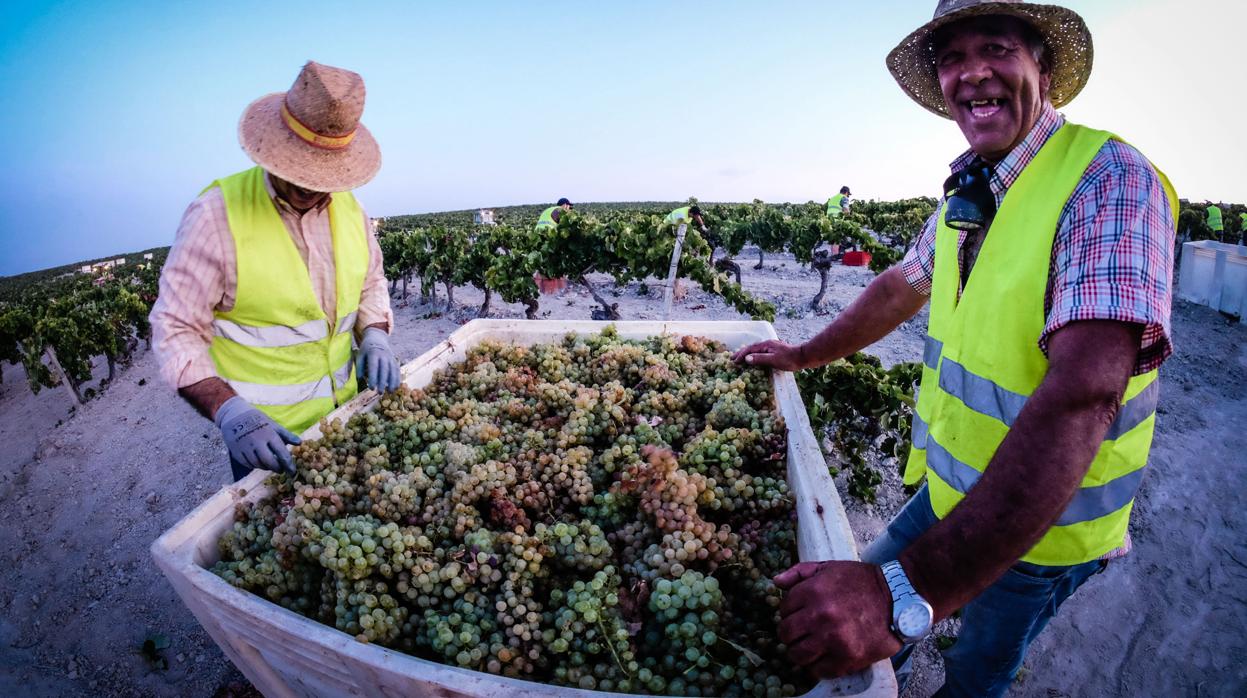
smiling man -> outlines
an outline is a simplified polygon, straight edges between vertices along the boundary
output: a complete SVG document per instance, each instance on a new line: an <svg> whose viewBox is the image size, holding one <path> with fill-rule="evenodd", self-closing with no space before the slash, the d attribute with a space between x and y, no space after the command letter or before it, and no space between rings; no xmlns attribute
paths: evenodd
<svg viewBox="0 0 1247 698"><path fill-rule="evenodd" d="M1155 420L1158 368L1170 352L1169 321L1176 194L1144 156L1112 134L1069 123L1055 110L1078 95L1092 70L1092 38L1081 17L1066 8L1020 2L941 1L932 20L911 34L887 57L888 67L904 91L927 110L956 122L970 148L953 162L942 202L901 264L880 275L847 310L812 340L796 347L775 340L743 348L737 360L787 370L821 365L849 355L881 338L931 302L921 386L905 482L924 485L857 562L802 563L775 578L787 590L779 633L793 660L822 678L857 671L890 654L899 666L936 622L962 609L961 635L944 654L946 681L940 696L1000 696L1007 690L1031 643L1062 604L1083 582L1129 550L1128 521L1135 493L1145 471Z"/></svg>

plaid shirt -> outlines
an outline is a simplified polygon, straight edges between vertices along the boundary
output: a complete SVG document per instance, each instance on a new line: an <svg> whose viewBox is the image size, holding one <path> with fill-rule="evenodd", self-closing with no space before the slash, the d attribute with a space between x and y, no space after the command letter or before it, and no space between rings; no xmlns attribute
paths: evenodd
<svg viewBox="0 0 1247 698"><path fill-rule="evenodd" d="M1046 326L1037 343L1046 354L1051 333L1074 321L1101 319L1137 323L1145 327L1135 368L1136 375L1156 369L1172 352L1170 333L1171 286L1175 221L1159 178L1149 161L1130 145L1112 139L1096 155L1061 212L1054 242L1045 304ZM1026 138L995 167L990 185L999 208L1008 190L1047 141L1066 121L1049 103ZM916 292L931 295L937 221L943 210L943 199L900 265L903 275ZM953 172L966 168L976 156L969 150L950 164ZM959 233L959 249L967 235Z"/></svg>

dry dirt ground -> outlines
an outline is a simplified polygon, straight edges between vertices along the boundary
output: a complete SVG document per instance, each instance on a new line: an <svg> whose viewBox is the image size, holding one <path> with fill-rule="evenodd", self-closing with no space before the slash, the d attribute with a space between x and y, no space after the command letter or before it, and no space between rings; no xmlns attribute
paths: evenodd
<svg viewBox="0 0 1247 698"><path fill-rule="evenodd" d="M241 678L186 609L151 560L147 549L154 539L230 479L219 433L160 382L152 355L143 351L102 395L73 411L60 389L31 394L19 369L5 365L0 401L0 696L206 696L235 694ZM1241 503L1247 482L1247 326L1231 324L1211 309L1177 302L1173 324L1177 352L1162 371L1163 390L1151 463L1131 519L1136 551L1091 580L1066 606L1032 649L1012 696L1239 696L1247 694L1247 522ZM804 307L818 287L817 275L785 256L769 256L765 270L752 270L756 255L742 255L746 289L778 304L777 333L790 341L811 337L858 294L873 275L866 270L836 266L824 309L813 313ZM429 305L396 302L395 344L401 362L410 361L475 315L481 296L475 289L458 289L456 310L431 318ZM893 463L884 465L888 474L876 505L852 501L840 486L860 546L870 541L904 501ZM870 349L887 363L920 359L925 313ZM585 291L575 287L541 301L543 317L588 319L593 302ZM674 310L676 319L741 319L718 300L694 289ZM661 313L657 287L644 297L633 283L614 296L625 319L655 319ZM932 640L926 642L906 696L930 695L943 676ZM154 669L138 650L147 636L158 633L168 636L167 669ZM493 317L522 318L522 306L495 303Z"/></svg>

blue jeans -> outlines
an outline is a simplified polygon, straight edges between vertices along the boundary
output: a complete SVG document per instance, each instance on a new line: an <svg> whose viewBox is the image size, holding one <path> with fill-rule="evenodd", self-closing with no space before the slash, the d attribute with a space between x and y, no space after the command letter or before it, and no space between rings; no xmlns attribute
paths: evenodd
<svg viewBox="0 0 1247 698"><path fill-rule="evenodd" d="M232 456L228 456L233 477L236 483L248 475L252 470L252 468L235 460Z"/></svg>
<svg viewBox="0 0 1247 698"><path fill-rule="evenodd" d="M1092 575L1103 570L1107 563L1098 560L1071 566L1042 566L1019 561L998 580L962 609L962 625L958 640L944 652L945 684L936 694L937 698L968 697L995 697L1004 695L1022 664L1029 644L1036 638L1064 601ZM933 511L925 484L894 518L885 531L861 555L863 561L878 564L897 559L901 552L938 520ZM909 658L913 646L907 646L892 659L902 686L909 673Z"/></svg>

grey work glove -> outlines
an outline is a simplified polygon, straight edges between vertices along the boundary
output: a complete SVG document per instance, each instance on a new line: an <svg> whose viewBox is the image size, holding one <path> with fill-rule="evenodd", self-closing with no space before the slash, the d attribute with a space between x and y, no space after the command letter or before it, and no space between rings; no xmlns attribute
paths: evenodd
<svg viewBox="0 0 1247 698"><path fill-rule="evenodd" d="M364 332L359 348L356 372L365 378L367 386L381 392L389 392L397 389L401 382L399 366L389 342L388 333L376 327L368 327Z"/></svg>
<svg viewBox="0 0 1247 698"><path fill-rule="evenodd" d="M237 462L251 467L282 473L295 473L295 466L287 444L297 445L302 442L299 437L278 424L269 417L239 396L234 396L220 406L214 418L216 425L220 428L231 457Z"/></svg>

